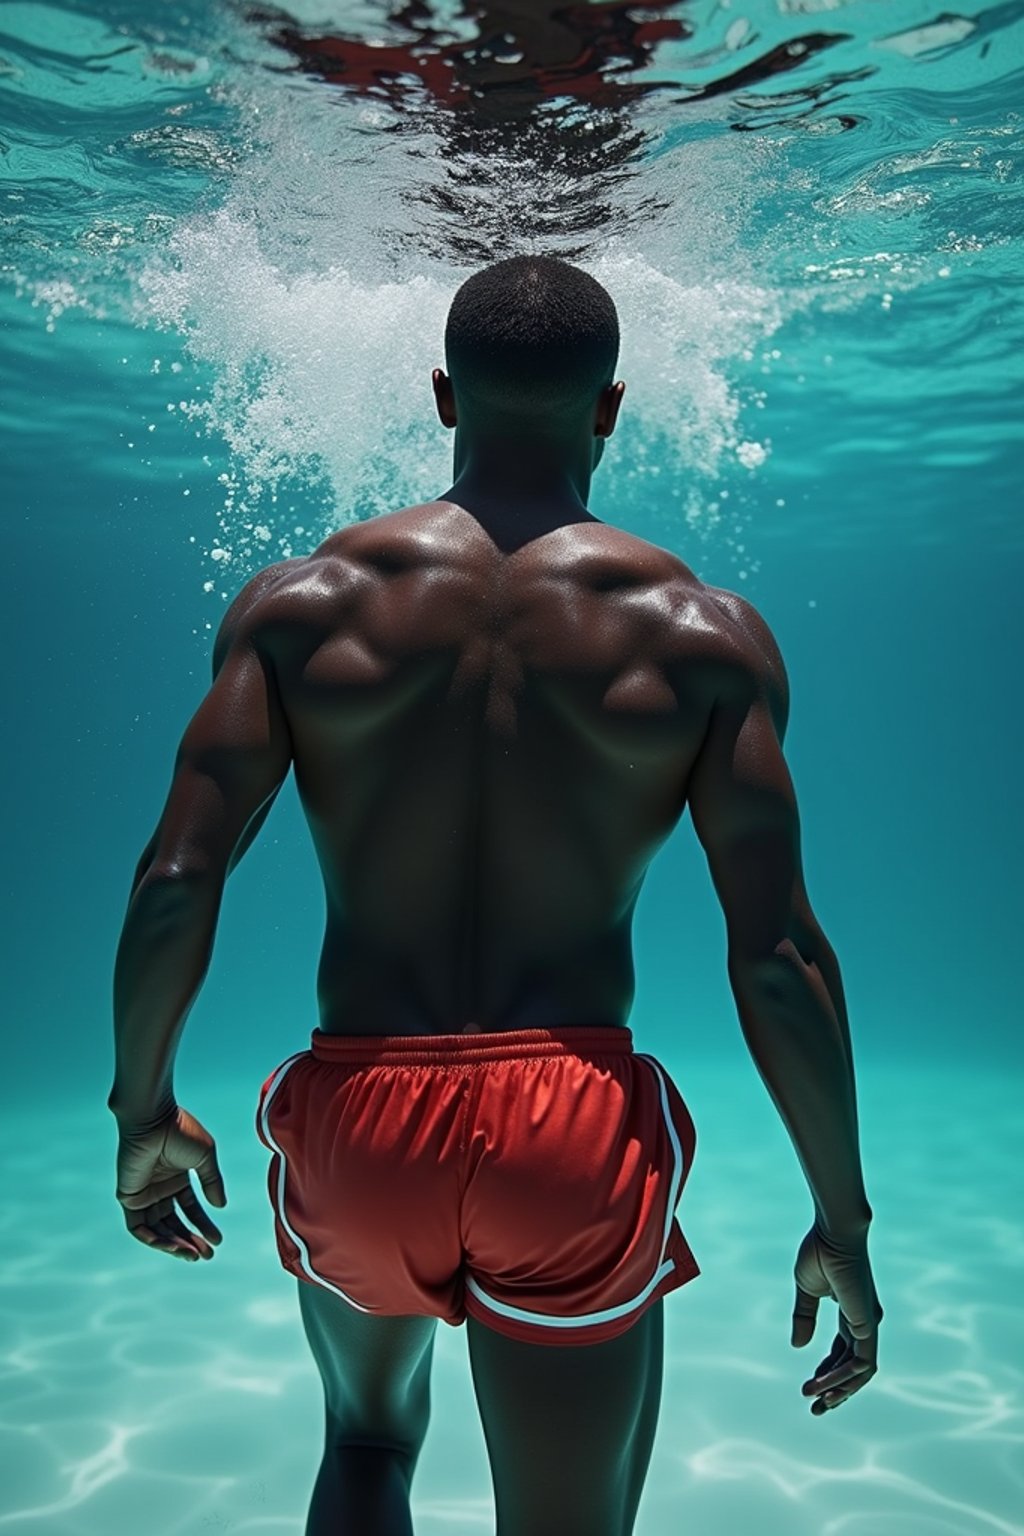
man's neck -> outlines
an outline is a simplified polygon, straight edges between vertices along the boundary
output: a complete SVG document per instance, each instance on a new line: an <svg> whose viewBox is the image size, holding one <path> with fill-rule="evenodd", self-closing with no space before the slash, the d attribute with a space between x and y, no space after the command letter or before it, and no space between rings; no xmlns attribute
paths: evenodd
<svg viewBox="0 0 1024 1536"><path fill-rule="evenodd" d="M454 456L454 481L442 499L451 500L473 511L478 507L496 511L506 508L539 518L574 513L587 517L587 502L593 465L593 448L590 439L556 440L537 437L474 435L470 441L457 432Z"/></svg>

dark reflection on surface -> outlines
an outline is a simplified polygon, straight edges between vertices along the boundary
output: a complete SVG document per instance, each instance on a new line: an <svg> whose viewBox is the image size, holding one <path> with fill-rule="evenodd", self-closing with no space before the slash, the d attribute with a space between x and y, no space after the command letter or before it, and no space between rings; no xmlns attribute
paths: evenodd
<svg viewBox="0 0 1024 1536"><path fill-rule="evenodd" d="M677 85L675 81L620 80L616 75L651 63L657 42L690 37L693 28L683 19L666 13L679 8L679 0L655 0L641 7L614 0L601 4L554 4L549 0L464 1L456 16L463 28L476 28L473 37L455 36L422 0L392 7L387 16L387 30L407 35L370 40L347 34L317 35L273 11L249 11L250 19L271 24L270 39L296 56L301 69L358 93L385 99L398 110L409 107L422 89L439 105L491 120L528 115L539 101L564 96L617 109L645 94Z"/></svg>
<svg viewBox="0 0 1024 1536"><path fill-rule="evenodd" d="M651 0L646 6L611 0L600 3L563 4L545 0L464 1L454 18L476 35L459 37L438 18L426 0L393 5L381 22L394 36L367 38L301 28L287 13L266 8L248 10L249 20L267 26L269 39L293 55L299 69L352 92L385 100L399 112L421 105L424 97L453 111L467 112L481 120L528 116L544 101L560 97L616 109L652 93L682 89L685 94L672 98L680 104L729 94L800 67L828 47L853 40L848 33L811 33L790 39L710 82L691 88L678 78L630 79L623 77L652 65L658 44L666 40L689 40L696 30L686 18L670 13L682 9L686 0ZM832 86L875 72L870 67L829 77L811 91L793 93L793 100L814 100ZM732 55L725 45L692 60L702 65ZM756 44L757 31L750 31L739 46Z"/></svg>
<svg viewBox="0 0 1024 1536"><path fill-rule="evenodd" d="M400 0L382 11L373 36L302 26L284 11L263 7L244 13L296 62L285 66L391 109L390 117L374 125L374 132L407 134L413 156L425 153L413 134L427 125L437 140L430 155L433 170L400 195L442 216L444 252L472 262L542 243L570 258L583 256L597 237L654 218L671 204L633 188L650 135L637 119L637 105L655 93L681 107L737 92L797 68L849 35L816 32L787 41L737 66L737 48L723 43L698 57L701 68L720 60L732 67L713 81L689 88L675 69L652 75L659 44L690 40L696 29L683 14L686 0L653 0L643 5L607 0L602 3L555 3L551 0L463 0L454 14L440 15L427 0ZM787 95L733 100L734 128L756 128L816 110L836 85L873 73L871 67L817 81ZM758 33L751 29L738 45L745 51L756 46ZM852 127L858 119L848 115L836 125Z"/></svg>
<svg viewBox="0 0 1024 1536"><path fill-rule="evenodd" d="M623 3L556 5L544 0L507 0L502 4L464 2L450 23L423 0L410 0L385 12L375 37L314 31L275 11L249 11L248 17L266 27L269 40L292 55L300 71L392 109L393 117L375 125L374 132L406 133L413 156L426 153L416 130L431 128L430 164L400 196L439 215L442 229L438 252L473 264L544 243L570 259L583 256L598 236L652 218L669 206L668 201L626 190L639 171L648 136L630 117L629 108L643 96L675 86L674 80L625 79L634 69L651 63L656 43L666 38L687 39L692 28L677 15L679 0L658 0L641 8ZM419 221L418 244L438 238Z"/></svg>

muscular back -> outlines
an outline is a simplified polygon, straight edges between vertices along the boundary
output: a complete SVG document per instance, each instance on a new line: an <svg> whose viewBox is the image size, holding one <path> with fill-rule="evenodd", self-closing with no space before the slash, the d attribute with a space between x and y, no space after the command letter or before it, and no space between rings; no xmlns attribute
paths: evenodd
<svg viewBox="0 0 1024 1536"><path fill-rule="evenodd" d="M328 919L318 981L322 1028L343 1033L453 1033L582 1023L624 1025L634 996L631 919L648 864L678 821L716 697L772 641L755 611L738 597L704 586L674 554L597 521L567 524L506 552L461 507L436 501L343 529L307 558L268 569L254 601L260 648L269 657L289 733L296 781L323 873Z"/></svg>

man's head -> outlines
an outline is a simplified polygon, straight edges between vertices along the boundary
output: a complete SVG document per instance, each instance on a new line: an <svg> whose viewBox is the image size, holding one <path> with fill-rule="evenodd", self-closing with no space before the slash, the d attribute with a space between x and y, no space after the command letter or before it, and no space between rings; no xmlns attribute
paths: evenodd
<svg viewBox="0 0 1024 1536"><path fill-rule="evenodd" d="M439 413L445 425L468 425L487 432L502 428L527 434L562 435L594 422L596 410L605 424L600 436L610 432L622 387L617 387L612 409L612 383L619 343L618 319L611 296L591 275L554 256L517 256L497 262L473 275L458 289L450 308L444 335L448 378L438 369L433 378Z"/></svg>

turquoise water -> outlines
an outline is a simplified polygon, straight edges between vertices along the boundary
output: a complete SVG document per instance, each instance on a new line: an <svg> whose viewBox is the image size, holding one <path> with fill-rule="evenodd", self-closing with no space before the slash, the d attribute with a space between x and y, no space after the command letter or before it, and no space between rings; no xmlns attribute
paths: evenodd
<svg viewBox="0 0 1024 1536"><path fill-rule="evenodd" d="M697 1120L699 1150L678 1214L703 1274L668 1300L662 1417L636 1531L922 1536L1024 1531L1021 1272L1020 813L1020 646L1024 6L816 0L650 7L666 34L645 50L630 36L572 69L475 58L476 11L436 6L428 50L467 86L443 99L426 67L383 79L358 64L360 40L392 48L416 36L382 6L97 3L0 7L0 422L4 452L6 731L4 819L4 1262L0 1269L0 1528L16 1533L301 1531L320 1450L321 1400L290 1277L278 1270L252 1111L264 1076L309 1039L323 905L310 844L290 785L228 888L213 965L178 1054L177 1095L216 1135L229 1197L216 1261L185 1271L130 1240L114 1197L110 972L133 866L160 809L180 731L207 684L211 638L227 598L264 562L310 549L336 523L437 494L450 483L451 438L437 424L428 390L449 298L475 265L521 249L557 249L605 281L621 312L626 400L590 497L594 513L676 550L708 581L746 592L770 621L786 657L794 700L787 749L800 800L808 890L842 965L854 1039L875 1277L885 1310L877 1376L841 1414L813 1420L798 1387L832 1340L827 1307L807 1351L789 1347L793 1259L812 1212L795 1157L743 1045L725 975L723 927L699 847L685 823L655 860L637 909L635 1039L667 1065ZM462 1330L438 1331L433 1417L412 1497L417 1532L493 1531L493 1505ZM314 66L310 37L345 39L348 79Z"/></svg>

